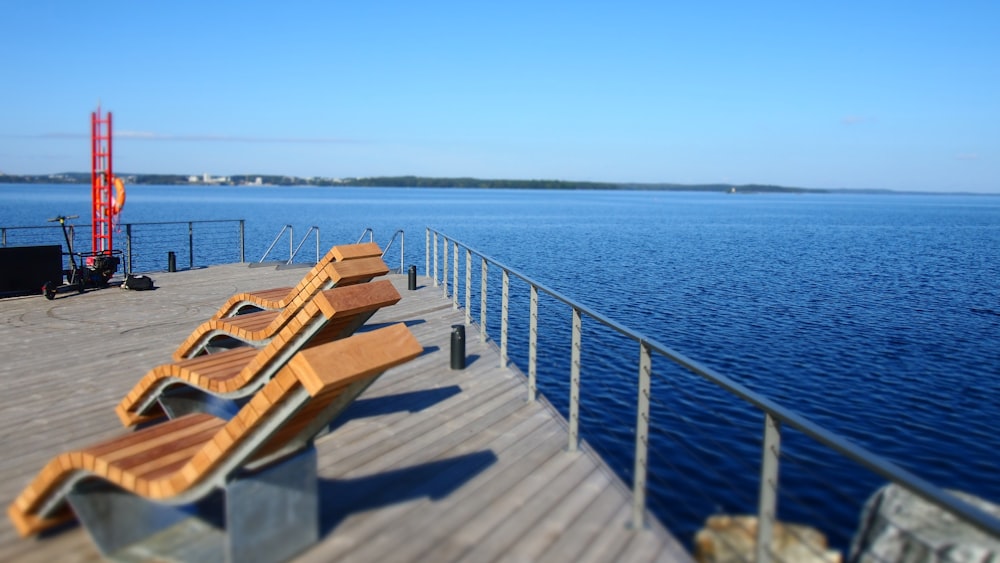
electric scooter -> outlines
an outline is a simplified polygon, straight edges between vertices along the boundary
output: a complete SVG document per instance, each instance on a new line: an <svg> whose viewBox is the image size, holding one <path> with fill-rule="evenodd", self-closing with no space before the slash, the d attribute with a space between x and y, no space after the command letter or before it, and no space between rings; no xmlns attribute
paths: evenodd
<svg viewBox="0 0 1000 563"><path fill-rule="evenodd" d="M115 250L96 252L78 253L74 251L72 232L74 227L66 222L79 217L76 215L70 216L59 216L49 219L48 222L59 222L69 251L62 254L69 256L70 269L62 271L66 280L66 284L62 286L61 281L50 280L43 285L42 292L47 299L52 300L59 291L65 289L71 290L76 289L79 293L83 293L87 287L100 288L108 287L110 279L117 270L121 260L121 250ZM76 264L79 257L80 263Z"/></svg>

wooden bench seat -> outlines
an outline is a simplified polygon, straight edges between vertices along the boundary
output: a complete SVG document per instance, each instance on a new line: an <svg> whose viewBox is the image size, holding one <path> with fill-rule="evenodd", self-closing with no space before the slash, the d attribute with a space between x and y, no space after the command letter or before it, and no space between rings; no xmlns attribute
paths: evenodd
<svg viewBox="0 0 1000 563"><path fill-rule="evenodd" d="M350 336L368 320L378 309L395 304L402 298L389 280L381 280L376 282L338 287L320 292L303 306L263 348L241 347L213 354L204 355L157 366L145 374L116 407L115 411L124 425L135 425L167 416L160 403L161 394L172 388L190 388L202 393L230 399L247 396L263 385L299 350Z"/></svg>
<svg viewBox="0 0 1000 563"><path fill-rule="evenodd" d="M231 297L211 318L218 319L235 315L244 309L250 307L255 307L261 309L280 309L289 305L299 292L306 288L318 276L322 276L324 268L329 264L342 261L366 258L381 257L382 251L375 242L333 246L306 274L296 286L273 288L257 291L240 293Z"/></svg>
<svg viewBox="0 0 1000 563"><path fill-rule="evenodd" d="M423 349L402 323L300 351L228 422L207 414L192 414L56 456L35 477L9 507L8 515L21 536L33 535L75 516L66 499L81 482L99 480L139 497L176 504L193 502L226 483L240 468L264 467L312 445L313 438L383 371L421 355Z"/></svg>
<svg viewBox="0 0 1000 563"><path fill-rule="evenodd" d="M268 342L319 292L330 288L364 283L388 273L389 269L380 257L368 257L328 263L304 285L296 292L294 296L283 309L262 311L229 317L211 319L196 327L172 355L175 360L193 357L206 351L213 339L234 338L247 345L260 346Z"/></svg>

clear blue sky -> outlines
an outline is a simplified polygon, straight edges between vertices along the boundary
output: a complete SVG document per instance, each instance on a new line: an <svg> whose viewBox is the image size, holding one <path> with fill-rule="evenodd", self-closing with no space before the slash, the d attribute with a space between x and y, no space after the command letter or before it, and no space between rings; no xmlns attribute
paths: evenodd
<svg viewBox="0 0 1000 563"><path fill-rule="evenodd" d="M268 2L4 1L0 53L0 172L15 174L89 170L89 116L99 102L114 115L116 171L193 174L279 174L333 177L399 175L690 183L762 183L821 188L1000 192L1000 2L680 2L654 1L574 2L366 1Z"/></svg>

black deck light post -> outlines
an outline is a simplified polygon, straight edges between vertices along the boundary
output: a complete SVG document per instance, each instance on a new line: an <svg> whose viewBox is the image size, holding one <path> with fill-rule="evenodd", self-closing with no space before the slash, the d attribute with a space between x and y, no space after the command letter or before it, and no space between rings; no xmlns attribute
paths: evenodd
<svg viewBox="0 0 1000 563"><path fill-rule="evenodd" d="M463 370L466 364L465 345L465 328L463 324L452 325L451 342L451 362L450 367L454 370Z"/></svg>
<svg viewBox="0 0 1000 563"><path fill-rule="evenodd" d="M416 265L410 265L408 269L408 290L412 291L416 290L417 286L416 279Z"/></svg>

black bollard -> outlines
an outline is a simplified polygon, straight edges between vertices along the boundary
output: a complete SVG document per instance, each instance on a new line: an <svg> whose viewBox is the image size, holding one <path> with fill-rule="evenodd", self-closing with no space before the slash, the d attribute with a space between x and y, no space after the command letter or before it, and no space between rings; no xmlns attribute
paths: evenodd
<svg viewBox="0 0 1000 563"><path fill-rule="evenodd" d="M167 260L168 260L167 271L170 272L176 272L176 256L174 251L168 251L168 255Z"/></svg>
<svg viewBox="0 0 1000 563"><path fill-rule="evenodd" d="M451 342L451 369L456 370L463 370L465 367L465 329L464 325L452 325Z"/></svg>
<svg viewBox="0 0 1000 563"><path fill-rule="evenodd" d="M417 289L417 285L416 280L416 265L411 265L408 269L408 290L412 291Z"/></svg>

